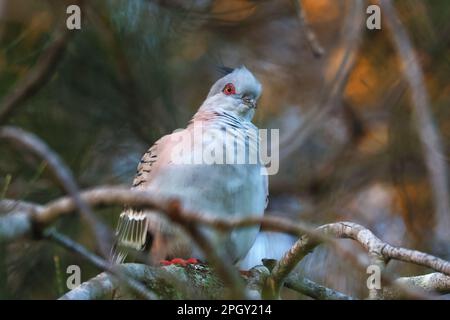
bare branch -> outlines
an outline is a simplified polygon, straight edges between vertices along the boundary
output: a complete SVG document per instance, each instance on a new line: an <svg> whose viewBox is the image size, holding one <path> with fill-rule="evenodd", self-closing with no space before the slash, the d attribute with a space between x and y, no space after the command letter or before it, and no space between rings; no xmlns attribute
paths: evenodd
<svg viewBox="0 0 450 320"><path fill-rule="evenodd" d="M211 268L205 265L189 265L182 267L173 265L160 267L156 267L140 264L128 263L117 266L117 271L130 276L139 281L148 285L151 290L156 291L160 294L163 299L174 299L191 298L201 293L204 298L215 299L223 298L225 294L223 284L214 273ZM123 291L118 280L105 272L83 283L78 287L68 292L59 299L64 300L68 299L82 300L106 299L114 297L128 299L133 297ZM259 291L263 274L268 274L268 271L261 270L262 265L249 270L245 278L248 289ZM184 287L189 289L185 294L181 294L179 290L169 281L167 281L168 275L171 279L176 278Z"/></svg>
<svg viewBox="0 0 450 320"><path fill-rule="evenodd" d="M306 234L295 244L291 250L297 259L298 255L302 256L329 236L340 238L350 238L358 242L371 254L377 254L386 259L396 259L401 261L415 263L432 269L450 275L450 263L442 259L418 251L394 247L380 240L369 230L355 223L347 222L341 222L329 224L319 227L313 231L309 226L284 218L259 217L239 219L224 219L210 215L174 210L173 207L174 201L159 201L149 192L113 187L100 187L89 191L81 192L80 197L86 202L93 206L110 205L124 205L149 209L157 209L170 218L177 220L182 219L191 223L207 225L227 229L261 224L270 230L297 234L302 233ZM41 225L48 226L61 216L73 212L76 208L74 200L68 197L63 197L44 206L31 218ZM291 269L297 264L292 261L282 261Z"/></svg>
<svg viewBox="0 0 450 320"><path fill-rule="evenodd" d="M110 238L109 231L96 217L86 202L82 200L79 194L79 190L74 178L70 170L63 161L54 151L35 135L13 126L0 127L0 139L4 139L10 142L16 146L20 146L30 151L48 164L48 167L66 192L73 198L77 209L79 209L83 217L88 221L88 225L92 228L93 233L96 238L100 251L105 258L108 255Z"/></svg>
<svg viewBox="0 0 450 320"><path fill-rule="evenodd" d="M214 298L223 298L224 294L223 284L215 276L208 266L193 266L181 267L173 265L162 267L155 267L139 264L124 264L116 267L117 272L127 275L138 281L147 285L153 291L159 290L158 294L165 299L174 299L186 297L177 290L170 281L166 281L168 275L175 279L185 286L193 288L195 292L202 291L203 297ZM64 295L60 299L92 300L96 299L121 298L131 298L125 294L121 296L121 283L108 273L104 272L82 284ZM293 274L288 277L285 283L286 287L317 300L351 300L355 298L318 284L306 278ZM395 280L395 284L407 285L412 289L418 289L445 294L450 292L450 277L437 273L433 273L415 277L405 277ZM247 289L260 292L265 279L269 273L266 267L256 266L247 272L245 279ZM383 287L383 299L398 299L404 297L403 292L395 286ZM191 292L186 292L187 297L192 297Z"/></svg>
<svg viewBox="0 0 450 320"><path fill-rule="evenodd" d="M195 214L187 214L180 211L178 203L175 201L162 202L157 200L147 192L114 188L101 188L81 194L81 198L87 203L94 205L103 205L108 204L127 205L137 207L144 207L156 209L166 214L176 223L187 230L193 239L204 252L209 262L214 266L224 282L228 284L231 290L230 294L235 298L243 298L245 293L239 276L231 264L217 255L216 251L200 232L196 230L195 223L202 220L205 215ZM33 222L42 228L49 225L62 215L70 213L76 209L76 205L73 199L69 197L65 197L51 203L40 210L35 210L33 215L29 217L35 221ZM24 230L28 225L22 223ZM11 222L5 221L6 225ZM17 235L22 236L23 232ZM253 224L257 224L256 220ZM0 240L2 239L0 234Z"/></svg>
<svg viewBox="0 0 450 320"><path fill-rule="evenodd" d="M324 48L320 44L315 34L311 28L305 14L301 4L301 0L293 0L293 2L300 25L305 36L308 44L314 57L318 58L322 57L325 52Z"/></svg>
<svg viewBox="0 0 450 320"><path fill-rule="evenodd" d="M121 282L118 279L107 272L103 272L95 277L83 283L60 297L59 300L87 300L110 299L116 296L116 292L120 289ZM151 281L161 281L161 271L154 267L137 264L124 264L117 267L116 271L120 274L124 275L128 275L140 283L143 282L148 283Z"/></svg>
<svg viewBox="0 0 450 320"><path fill-rule="evenodd" d="M450 275L450 262L444 260L421 252L392 246L382 241L378 238L369 230L357 224L349 222L338 222L319 227L315 230L326 235L338 238L348 238L357 241L368 252L371 257L375 256L384 261L394 259L428 267L434 270ZM314 234L309 234L301 237L291 248L275 266L267 282L268 288L267 294L270 296L279 296L280 289L288 276L302 259L314 249L318 245L324 240ZM383 277L392 283L393 280L385 276ZM411 294L417 294L412 291Z"/></svg>
<svg viewBox="0 0 450 320"><path fill-rule="evenodd" d="M345 87L349 74L353 67L363 28L363 10L364 0L357 0L352 3L351 13L347 15L343 33L345 36L343 42L343 46L345 49L340 66L332 80L326 86L323 97L313 109L305 116L305 120L300 124L286 136L281 137L280 144L280 159L285 159L301 146L311 134L317 129L324 118L332 109L336 103Z"/></svg>
<svg viewBox="0 0 450 320"><path fill-rule="evenodd" d="M279 231L298 236L311 231L313 227L304 224L300 222L294 222L288 219L269 216L261 217L257 217L221 219L210 215L182 211L184 212L177 213L189 218L191 222L210 226L220 230L228 230L232 228L253 226L259 224L266 230ZM155 198L153 194L147 192L120 187L98 187L94 189L82 192L80 196L83 200L93 206L102 206L123 205L143 208L148 209L156 209L164 213L169 210L169 202L163 202ZM37 224L43 228L49 226L59 218L75 212L77 208L72 198L68 197L63 197L49 203L45 206L41 206L28 204L15 206L15 211L28 214L28 218L32 224ZM0 208L6 208L10 206L13 200L4 200L0 202ZM31 209L25 212L17 209ZM13 201L16 203L21 203L21 201Z"/></svg>
<svg viewBox="0 0 450 320"><path fill-rule="evenodd" d="M81 193L80 197L86 202L93 206L108 205L124 205L146 209L155 209L186 229L199 245L216 268L220 259L210 253L215 251L203 243L208 243L190 228L194 226L204 225L224 230L232 228L261 224L267 229L299 235L304 234L276 265L267 281L267 287L271 290L264 292L265 296L273 297L281 288L289 275L301 259L322 242L328 242L333 238L350 238L361 244L371 257L376 257L379 261L386 262L390 259L395 259L428 267L450 276L450 262L441 259L421 252L392 246L382 241L367 229L357 224L349 222L341 222L325 225L315 229L288 219L267 217L236 219L224 219L210 215L182 211L177 201L159 201L149 192L110 187L103 187ZM44 227L50 225L58 218L76 211L76 206L73 199L69 197L63 197L29 213L20 212L16 213L21 215L20 219L13 220L20 226L17 236L22 236L26 233L30 234L34 224ZM218 268L218 272L222 279L235 286L234 290L240 287L236 275ZM0 230L4 230L9 224L15 215L9 215L0 219ZM421 297L429 297L403 287L402 291L407 291L410 296ZM13 240L15 235L2 236L0 233L0 240ZM390 284L396 280L384 274L383 278ZM357 265L363 265L359 260Z"/></svg>
<svg viewBox="0 0 450 320"><path fill-rule="evenodd" d="M407 32L398 17L395 8L390 0L379 0L382 9L386 24L391 30L390 34L393 42L397 50L402 66L405 79L409 85L412 103L416 122L416 126L421 142L426 165L433 193L436 212L436 232L441 241L449 239L450 221L450 210L448 180L448 172L444 156L441 138L434 124L429 99L424 81L424 76L415 53Z"/></svg>
<svg viewBox="0 0 450 320"><path fill-rule="evenodd" d="M123 272L119 272L117 269L117 266L113 265L108 261L104 260L92 253L84 247L54 230L49 229L45 233L45 237L61 245L67 249L71 251L76 253L87 260L92 264L101 269L106 271L115 277L122 283L129 287L141 297L151 300L158 299L157 295L151 292L141 283L137 280Z"/></svg>
<svg viewBox="0 0 450 320"><path fill-rule="evenodd" d="M207 225L220 230L228 230L232 228L260 225L263 230L279 231L297 236L302 234L314 232L315 227L298 221L267 215L263 217L255 216L251 216L243 218L237 218L231 217L227 219L221 219L211 214L201 214L193 212L182 211L174 213L170 211L173 201L162 201L159 199L155 199L154 195L148 192L113 186L105 187L100 186L90 190L82 192L80 195L83 200L93 206L102 206L123 205L149 209L156 209L169 216L180 215L185 219L189 219L192 223ZM45 227L51 225L54 221L63 216L73 213L77 208L73 200L69 197L62 197L43 206L27 204L35 211L35 215L32 217L40 226ZM7 200L7 202L0 201L0 208L5 207L13 201L17 203L21 203L21 201Z"/></svg>
<svg viewBox="0 0 450 320"><path fill-rule="evenodd" d="M441 273L431 273L425 275L410 277L402 277L395 280L393 284L400 284L406 286L420 288L428 292L432 292L442 294L450 294L450 277ZM399 298L403 296L401 291L396 288L396 286L391 286L383 288L383 298L388 299Z"/></svg>
<svg viewBox="0 0 450 320"><path fill-rule="evenodd" d="M3 213L9 213L16 212L25 211L25 212L33 210L41 210L44 208L43 207L37 204L19 200L6 199L2 199L1 201L0 199L0 214Z"/></svg>
<svg viewBox="0 0 450 320"><path fill-rule="evenodd" d="M377 237L369 230L355 223L347 222L340 222L322 226L318 229L323 229L326 233L334 236L338 238L349 238L354 240L361 244L369 254L377 255L384 258L385 262L389 259L395 259L400 261L412 263L433 269L433 270L441 272L447 275L450 275L450 262L422 252L408 249L395 247L384 242Z"/></svg>
<svg viewBox="0 0 450 320"><path fill-rule="evenodd" d="M321 300L353 300L354 298L347 295L338 291L331 289L316 283L313 281L304 277L297 275L291 275L285 280L284 286L288 288L308 296L314 299Z"/></svg>
<svg viewBox="0 0 450 320"><path fill-rule="evenodd" d="M155 267L139 264L124 264L117 267L117 271L123 274L126 274L143 283L147 283L151 290L164 289L161 293L163 298L167 299L184 298L175 289L170 282L166 282L167 274L178 280L182 285L192 287L197 291L201 291L204 297L213 298L223 298L225 294L222 282L215 278L214 274L208 266L179 267L174 265L161 267ZM63 295L60 299L81 300L85 300L106 299L114 297L120 297L120 283L108 273L104 272L93 278L85 282L78 287ZM319 285L308 279L295 276L290 276L286 283L286 287L319 300L349 300L353 298L332 289ZM247 272L244 277L247 289L253 291L260 292L265 278L270 272L264 266L256 266ZM260 297L259 293L254 297Z"/></svg>
<svg viewBox="0 0 450 320"><path fill-rule="evenodd" d="M108 273L104 272L98 275L94 278L88 281L83 283L79 286L73 289L59 298L59 300L89 300L112 299L114 292L118 288L118 284L116 284L116 279Z"/></svg>

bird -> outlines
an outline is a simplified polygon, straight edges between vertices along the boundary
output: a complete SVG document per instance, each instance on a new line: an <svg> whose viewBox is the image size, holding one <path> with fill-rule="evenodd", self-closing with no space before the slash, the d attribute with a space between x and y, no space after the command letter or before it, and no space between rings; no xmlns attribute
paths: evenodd
<svg viewBox="0 0 450 320"><path fill-rule="evenodd" d="M252 154L257 154L260 142L257 128L252 122L262 90L262 85L244 65L236 68L222 68L223 76L212 85L206 98L185 128L164 136L155 142L141 158L131 189L145 191L162 200L176 199L183 210L223 218L234 218L263 215L268 203L268 176L265 167L259 160L248 161ZM171 264L204 261L204 254L190 238L182 228L170 222L165 215L154 210L141 210L129 207L121 212L116 230L116 243L112 251L111 259L118 264L124 262L130 251L142 251L150 256L151 263L160 263ZM236 264L245 257L255 241L260 227L256 225L251 227L233 229L228 232L221 232L205 226L199 227L200 231L223 258ZM204 154L217 158L212 162ZM238 152L244 149L244 156Z"/></svg>

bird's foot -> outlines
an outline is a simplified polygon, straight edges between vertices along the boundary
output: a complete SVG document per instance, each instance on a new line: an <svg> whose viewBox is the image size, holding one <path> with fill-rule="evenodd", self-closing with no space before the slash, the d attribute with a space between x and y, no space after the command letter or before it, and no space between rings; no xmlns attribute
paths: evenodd
<svg viewBox="0 0 450 320"><path fill-rule="evenodd" d="M183 266L183 267L189 264L196 264L200 263L198 259L194 258L185 259L179 258L175 258L171 260L161 260L160 263L163 266L176 265Z"/></svg>

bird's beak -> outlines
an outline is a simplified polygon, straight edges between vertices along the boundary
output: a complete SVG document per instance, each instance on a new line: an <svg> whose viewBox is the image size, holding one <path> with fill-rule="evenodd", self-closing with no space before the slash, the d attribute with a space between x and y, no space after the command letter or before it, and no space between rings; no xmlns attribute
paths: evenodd
<svg viewBox="0 0 450 320"><path fill-rule="evenodd" d="M257 108L256 101L255 99L249 97L245 97L242 99L244 104L251 108L257 109L255 108Z"/></svg>

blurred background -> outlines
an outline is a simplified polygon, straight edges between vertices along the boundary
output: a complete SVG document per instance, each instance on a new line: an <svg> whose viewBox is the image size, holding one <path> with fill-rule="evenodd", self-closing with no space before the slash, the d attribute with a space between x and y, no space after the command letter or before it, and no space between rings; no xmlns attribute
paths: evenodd
<svg viewBox="0 0 450 320"><path fill-rule="evenodd" d="M449 233L436 236L434 226L439 223L434 211L433 194L416 125L408 87L404 79L398 54L392 43L389 29L369 30L365 27L367 2L361 9L355 0L301 0L301 7L293 0L129 0L91 0L82 2L81 30L71 31L66 40L66 47L47 84L23 103L8 123L22 127L38 135L65 160L82 189L105 184L130 185L141 155L161 136L184 127L206 96L211 85L220 77L216 66L247 66L264 85L254 122L259 128L280 128L280 172L270 177L269 214L279 214L318 225L343 220L360 223L391 244L429 252L448 259L450 250L436 244L440 240L449 239ZM393 2L412 42L423 72L435 126L441 136L445 161L448 165L450 126L450 2L446 0L404 0ZM68 0L0 0L0 99L9 94L64 30ZM0 246L0 299L56 298L66 291L67 265L81 265L83 282L100 272L81 259L48 242L23 242ZM8 144L0 142L0 198L20 199L43 204L64 194L44 163ZM301 272L320 283L358 297L366 296L366 272L349 264L347 258L322 246L300 263ZM58 229L90 248L94 248L92 235L78 217L66 217L57 223ZM399 275L415 275L427 272L424 268L392 262L387 269ZM97 210L100 217L113 229L121 208ZM294 239L273 235L276 247L265 251L276 257ZM356 244L343 240L351 251L362 252ZM299 298L286 289L286 297Z"/></svg>

